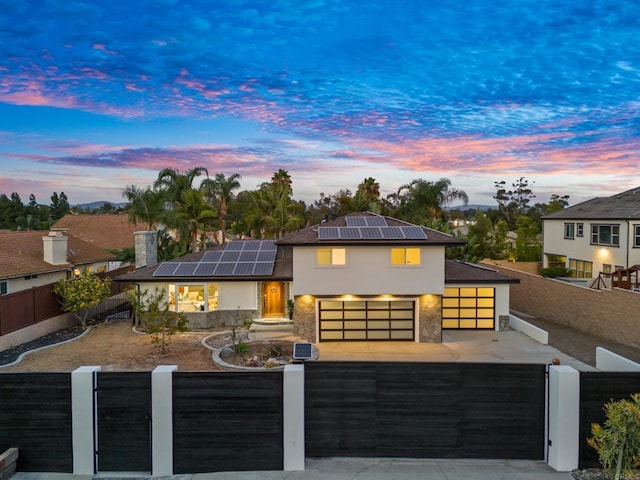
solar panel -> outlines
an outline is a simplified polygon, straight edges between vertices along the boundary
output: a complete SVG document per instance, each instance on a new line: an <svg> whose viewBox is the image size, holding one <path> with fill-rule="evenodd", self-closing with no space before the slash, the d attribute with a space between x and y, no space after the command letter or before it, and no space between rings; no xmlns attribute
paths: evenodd
<svg viewBox="0 0 640 480"><path fill-rule="evenodd" d="M222 263L222 262L217 264L217 266L215 270L215 275L233 275L234 267L235 269L236 264L231 262L227 263Z"/></svg>
<svg viewBox="0 0 640 480"><path fill-rule="evenodd" d="M388 226L387 222L385 218L381 216L367 216L369 217L364 217L365 219L366 226L373 227L384 227Z"/></svg>
<svg viewBox="0 0 640 480"><path fill-rule="evenodd" d="M345 219L346 225L349 227L362 227L367 226L367 217L361 216L346 216Z"/></svg>
<svg viewBox="0 0 640 480"><path fill-rule="evenodd" d="M200 262L196 268L193 273L194 276L210 276L214 274L215 268L218 264L213 262Z"/></svg>
<svg viewBox="0 0 640 480"><path fill-rule="evenodd" d="M152 276L171 276L178 266L180 264L177 262L168 262L159 265L154 272Z"/></svg>
<svg viewBox="0 0 640 480"><path fill-rule="evenodd" d="M360 228L361 238L364 239L381 239L383 238L382 233L380 227L362 227Z"/></svg>
<svg viewBox="0 0 640 480"><path fill-rule="evenodd" d="M340 238L345 239L360 239L361 237L360 232L360 228L358 227L342 227L338 230L340 231Z"/></svg>
<svg viewBox="0 0 640 480"><path fill-rule="evenodd" d="M202 260L200 261L205 262L217 262L219 261L221 257L223 252L221 251L206 251L203 256Z"/></svg>
<svg viewBox="0 0 640 480"><path fill-rule="evenodd" d="M240 240L236 240L230 242L225 245L225 251L239 251L243 249L243 247L244 241Z"/></svg>
<svg viewBox="0 0 640 480"><path fill-rule="evenodd" d="M186 262L184 263L180 263L175 271L174 270L173 276L190 276L193 274L195 269L199 264L195 262Z"/></svg>
<svg viewBox="0 0 640 480"><path fill-rule="evenodd" d="M263 251L259 252L257 256L256 261L261 262L273 262L275 261L276 253L275 251L270 251L262 252Z"/></svg>
<svg viewBox="0 0 640 480"><path fill-rule="evenodd" d="M384 239L404 239L404 235L402 231L401 227L394 227L388 226L390 227L382 227L380 228L382 235Z"/></svg>
<svg viewBox="0 0 640 480"><path fill-rule="evenodd" d="M403 227L399 227L403 230L402 231L407 239L426 239L427 235L421 227L415 226L407 226Z"/></svg>
<svg viewBox="0 0 640 480"><path fill-rule="evenodd" d="M260 247L262 242L259 240L247 240L243 241L243 251L256 251L260 250Z"/></svg>
<svg viewBox="0 0 640 480"><path fill-rule="evenodd" d="M233 272L233 275L251 275L253 271L255 263L253 262L241 262L235 264L235 268Z"/></svg>
<svg viewBox="0 0 640 480"><path fill-rule="evenodd" d="M339 232L340 228L336 227L318 227L318 240L332 240L341 238Z"/></svg>
<svg viewBox="0 0 640 480"><path fill-rule="evenodd" d="M255 262L258 255L258 252L254 251L244 251L240 253L240 255L238 261L243 262Z"/></svg>
<svg viewBox="0 0 640 480"><path fill-rule="evenodd" d="M276 251L277 247L274 241L262 241L260 251Z"/></svg>
<svg viewBox="0 0 640 480"><path fill-rule="evenodd" d="M273 271L274 265L273 263L269 262L257 262L254 268L253 275L271 275Z"/></svg>
<svg viewBox="0 0 640 480"><path fill-rule="evenodd" d="M220 259L220 262L237 262L241 254L241 252L237 251L224 251Z"/></svg>

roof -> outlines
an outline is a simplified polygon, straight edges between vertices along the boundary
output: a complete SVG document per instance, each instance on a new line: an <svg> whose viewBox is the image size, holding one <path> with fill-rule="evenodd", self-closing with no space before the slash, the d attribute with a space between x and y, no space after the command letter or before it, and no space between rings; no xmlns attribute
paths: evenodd
<svg viewBox="0 0 640 480"><path fill-rule="evenodd" d="M279 245L290 245L294 246L313 245L416 245L447 246L461 245L466 242L451 235L429 228L412 224L401 220L368 212L356 212L328 221L302 229L297 232L289 234L275 243ZM346 223L355 217L373 218L387 224L381 228L394 227L420 229L425 234L419 238L374 238L370 237L364 238L319 238L319 230L332 227L340 229L359 229Z"/></svg>
<svg viewBox="0 0 640 480"><path fill-rule="evenodd" d="M278 247L276 252L273 271L272 275L221 275L199 276L187 275L183 276L175 275L154 275L156 271L162 265L173 262L185 264L186 263L192 263L196 264L202 262L205 256L210 254L210 252L223 251L230 245L239 242L246 242L252 240L235 240L224 245L216 245L196 253L192 253L171 261L153 265L134 270L123 275L116 277L115 281L138 282L190 282L207 280L208 281L254 281L277 280L287 281L293 279L293 261L291 248L282 247ZM265 241L273 243L273 240Z"/></svg>
<svg viewBox="0 0 640 480"><path fill-rule="evenodd" d="M66 270L74 266L80 266L103 261L116 260L115 255L103 249L90 244L72 235L67 235L67 259L69 263L60 265L53 265L44 261L44 250L42 237L46 237L49 231L20 231L18 232L0 232L0 278L13 278L26 275L41 274Z"/></svg>
<svg viewBox="0 0 640 480"><path fill-rule="evenodd" d="M449 260L445 260L445 284L466 283L479 283L502 284L520 283L519 279L506 276L495 270L482 266L459 261Z"/></svg>
<svg viewBox="0 0 640 480"><path fill-rule="evenodd" d="M61 230L89 243L106 250L120 250L134 247L134 231L146 230L146 226L138 223L130 223L127 214L67 214L56 222L51 228L51 230Z"/></svg>
<svg viewBox="0 0 640 480"><path fill-rule="evenodd" d="M597 197L542 217L547 220L573 219L576 220L584 219L599 220L609 220L613 219L624 220L640 220L640 187L635 188L609 197Z"/></svg>

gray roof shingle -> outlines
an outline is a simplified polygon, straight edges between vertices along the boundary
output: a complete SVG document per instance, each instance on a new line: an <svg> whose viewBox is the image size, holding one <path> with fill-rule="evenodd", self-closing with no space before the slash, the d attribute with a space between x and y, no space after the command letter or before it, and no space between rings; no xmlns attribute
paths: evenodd
<svg viewBox="0 0 640 480"><path fill-rule="evenodd" d="M599 220L636 220L640 219L640 187L635 188L609 197L597 197L542 217L544 219L554 220L557 219L571 219L578 220L582 219Z"/></svg>

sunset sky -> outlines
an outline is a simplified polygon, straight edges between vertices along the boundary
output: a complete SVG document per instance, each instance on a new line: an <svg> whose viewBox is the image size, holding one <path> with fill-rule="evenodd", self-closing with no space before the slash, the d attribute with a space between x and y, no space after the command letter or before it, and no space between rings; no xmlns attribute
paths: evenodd
<svg viewBox="0 0 640 480"><path fill-rule="evenodd" d="M415 179L451 178L454 187L465 190L474 204L494 204L494 181L512 182L522 175L533 182L538 201L546 201L551 193L571 195L571 203L612 194L640 185L640 3L635 0L141 0L129 1L37 0L0 0L0 193L18 192L25 203L32 192L40 203L49 204L51 192L65 191L72 205L95 200L121 202L124 185L149 186L162 168L206 167L210 173L242 174L242 189L254 189L281 168L291 173L295 199L310 201L345 188L354 190L365 177L375 177L384 196Z"/></svg>

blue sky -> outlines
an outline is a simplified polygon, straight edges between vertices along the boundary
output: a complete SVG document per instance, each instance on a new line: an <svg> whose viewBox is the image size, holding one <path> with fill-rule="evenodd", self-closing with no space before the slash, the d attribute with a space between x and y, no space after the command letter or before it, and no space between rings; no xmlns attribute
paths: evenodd
<svg viewBox="0 0 640 480"><path fill-rule="evenodd" d="M124 2L69 0L0 0L0 193L18 192L25 202L33 192L40 203L48 203L52 191L64 191L72 204L96 200L120 201L124 185L149 186L162 168L206 167L210 173L242 174L242 189L253 189L281 167L291 173L295 198L309 201L347 187L353 191L364 177L376 177L384 196L416 178L431 180L446 177L469 194L471 203L493 204L494 181L513 182L522 175L532 181L540 202L553 193L570 195L571 203L628 189L640 184L640 3L630 0L535 0L402 0L140 0Z"/></svg>

